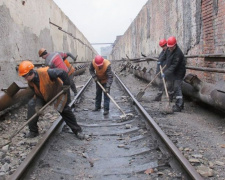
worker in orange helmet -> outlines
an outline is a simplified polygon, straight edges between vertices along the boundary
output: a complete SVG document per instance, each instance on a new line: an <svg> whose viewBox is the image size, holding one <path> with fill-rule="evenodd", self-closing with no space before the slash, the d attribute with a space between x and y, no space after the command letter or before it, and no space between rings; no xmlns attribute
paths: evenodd
<svg viewBox="0 0 225 180"><path fill-rule="evenodd" d="M90 65L90 66L89 70L92 77L95 80L96 84L96 94L95 103L95 107L93 111L98 111L101 109L102 91L101 87L97 84L97 81L99 81L105 89L107 93L110 93L110 88L113 81L113 74L111 68L111 64L109 60L103 58L103 57L99 55L95 56L95 57ZM109 97L104 92L104 113L102 114L106 115L109 113L109 109L110 101Z"/></svg>
<svg viewBox="0 0 225 180"><path fill-rule="evenodd" d="M165 70L163 75L164 77L172 79L173 83L174 95L176 99L175 105L173 107L173 111L176 112L181 112L181 111L184 107L184 103L182 91L182 85L183 79L185 75L186 71L186 64L183 52L182 51L177 44L177 41L175 37L173 36L172 36L168 38L167 42L167 46L169 50L169 54L166 60L167 62L167 69Z"/></svg>
<svg viewBox="0 0 225 180"><path fill-rule="evenodd" d="M34 92L34 96L28 103L28 109L27 118L29 119L43 106L54 97L61 91L64 90L65 92L55 100L54 104L54 108L59 112L63 119L73 132L79 139L84 139L85 137L80 126L77 123L76 118L71 109L67 96L69 91L68 87L70 84L69 78L67 72L61 69L56 68L52 69L48 67L44 67L34 70L34 66L31 61L22 61L19 66L18 69L19 76L21 76L27 81L29 86ZM39 135L37 123L40 116L37 116L28 124L30 132L25 135L26 138L33 138Z"/></svg>
<svg viewBox="0 0 225 180"><path fill-rule="evenodd" d="M158 60L157 62L157 66L156 73L157 75L160 71L160 64L162 68L163 67L166 65L166 58L168 57L169 51L167 45L167 41L166 39L162 39L159 41L159 45L162 49L161 54L160 52ZM164 87L161 77L159 83L158 87L158 91L156 97L155 96L154 101L161 101L164 89ZM173 89L172 80L171 82L168 78L166 79L167 85L167 86L170 102L172 102L173 98ZM164 70L167 68L165 66Z"/></svg>
<svg viewBox="0 0 225 180"><path fill-rule="evenodd" d="M70 53L56 52L48 53L46 49L42 48L41 48L38 53L40 58L41 56L44 60L45 58L45 65L50 67L51 68L59 68L65 70L68 74L69 75L71 88L75 97L77 94L77 90L75 84L73 80L74 76L74 72L75 70L73 66L71 65L67 59L67 57L71 57L75 62L76 60L76 58Z"/></svg>

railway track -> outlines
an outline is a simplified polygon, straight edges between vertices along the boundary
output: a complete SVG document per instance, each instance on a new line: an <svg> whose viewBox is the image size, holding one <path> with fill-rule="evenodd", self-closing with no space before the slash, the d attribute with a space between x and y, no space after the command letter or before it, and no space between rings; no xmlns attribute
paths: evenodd
<svg viewBox="0 0 225 180"><path fill-rule="evenodd" d="M134 117L127 120L120 119L121 113L111 101L109 115L103 116L103 110L96 112L91 111L94 107L95 83L90 79L71 103L71 106L75 104L74 112L78 122L83 128L84 133L89 135L89 139L82 141L78 140L66 125L62 123L60 118L55 121L52 126L17 169L10 177L9 179L107 179L187 179L202 179L201 177L184 157L181 153L129 91L123 84L116 75L116 80L113 84L111 90L111 95L119 105L125 112L134 114Z"/></svg>

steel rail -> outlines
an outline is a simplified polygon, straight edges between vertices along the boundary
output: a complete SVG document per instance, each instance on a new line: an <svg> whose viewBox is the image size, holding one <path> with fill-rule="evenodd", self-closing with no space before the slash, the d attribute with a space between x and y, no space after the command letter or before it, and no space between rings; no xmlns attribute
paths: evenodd
<svg viewBox="0 0 225 180"><path fill-rule="evenodd" d="M9 178L9 180L17 180L21 178L26 171L27 167L31 164L33 159L38 155L40 151L48 140L53 134L63 123L62 117L59 117L53 124L50 129L46 132L42 138L38 143L32 150L25 159L20 165L17 169ZM69 105L71 107L77 99L77 98L81 96L81 95L89 84L92 78L90 78L87 82L74 98Z"/></svg>
<svg viewBox="0 0 225 180"><path fill-rule="evenodd" d="M162 130L152 118L146 111L142 106L135 98L132 94L119 78L115 73L114 73L117 80L122 86L132 99L134 103L138 108L142 114L148 121L152 126L158 134L160 137L171 151L173 154L181 164L191 178L197 180L204 180L189 162L178 149L174 144Z"/></svg>

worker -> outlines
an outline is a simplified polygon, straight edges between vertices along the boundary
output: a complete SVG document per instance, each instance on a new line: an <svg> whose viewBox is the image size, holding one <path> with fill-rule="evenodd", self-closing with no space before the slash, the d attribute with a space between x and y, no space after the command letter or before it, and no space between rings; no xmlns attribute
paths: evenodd
<svg viewBox="0 0 225 180"><path fill-rule="evenodd" d="M159 45L162 49L161 54L160 52L159 57L157 63L156 73L157 75L160 71L160 66L165 68L163 70L165 71L167 67L166 64L169 51L167 47L167 43L166 39L162 39L159 41ZM173 86L173 82L171 78L169 77L166 78L166 82L169 98L170 102L174 101L173 100L173 93L174 95ZM159 84L158 87L158 92L155 98L154 97L154 101L161 101L162 99L163 92L165 88L164 87L162 79L160 78ZM165 65L166 67L164 67Z"/></svg>
<svg viewBox="0 0 225 180"><path fill-rule="evenodd" d="M96 84L96 94L95 103L95 107L93 111L99 111L101 108L102 92L102 88L98 85L97 81L101 83L101 84L105 89L108 94L110 93L110 88L113 81L113 74L111 68L111 64L109 60L103 58L102 56L98 55L93 59L93 60L90 66L89 70L92 77L95 80ZM109 109L110 101L109 97L104 92L104 113L102 114L106 115L109 113Z"/></svg>
<svg viewBox="0 0 225 180"><path fill-rule="evenodd" d="M173 81L174 97L175 95L176 100L175 104L173 107L173 111L176 112L181 112L181 111L184 107L184 103L182 91L181 86L182 88L182 82L186 72L186 64L183 52L181 50L177 44L177 41L175 37L173 36L172 36L168 38L167 42L167 46L169 50L169 54L167 58L167 68L162 76L166 78L166 77L170 77Z"/></svg>
<svg viewBox="0 0 225 180"><path fill-rule="evenodd" d="M67 53L57 52L48 53L46 49L42 48L41 48L38 53L40 58L41 56L44 60L45 58L45 65L50 67L51 68L59 68L64 70L68 73L70 81L70 86L72 91L73 91L75 97L77 94L77 90L74 82L73 80L74 76L73 72L76 70L72 67L72 65L67 63L69 67L67 67L67 66L63 60L67 60L66 59L69 55L73 60L77 60L76 59L71 53Z"/></svg>
<svg viewBox="0 0 225 180"><path fill-rule="evenodd" d="M68 75L64 70L56 68L52 69L48 67L44 67L34 70L34 65L29 61L22 61L19 66L18 70L19 76L21 76L27 81L29 86L34 92L34 96L28 103L28 109L27 118L29 119L43 106L59 93L59 92L63 90L66 92L59 96L54 103L54 108L59 112L63 119L66 123L71 129L74 134L80 139L84 139L85 137L80 126L77 123L76 118L72 111L71 107L68 105L69 103L67 96L69 93L68 87L70 83ZM37 123L40 116L37 116L28 124L30 132L25 135L26 138L33 138L39 135L38 127ZM67 87L67 91L66 88L64 88Z"/></svg>

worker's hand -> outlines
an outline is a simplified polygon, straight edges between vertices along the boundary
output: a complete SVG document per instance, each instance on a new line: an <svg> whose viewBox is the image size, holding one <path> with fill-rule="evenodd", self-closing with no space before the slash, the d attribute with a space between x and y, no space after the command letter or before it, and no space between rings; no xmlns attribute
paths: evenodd
<svg viewBox="0 0 225 180"><path fill-rule="evenodd" d="M68 91L70 87L70 85L63 85L62 88L63 92L68 92Z"/></svg>
<svg viewBox="0 0 225 180"><path fill-rule="evenodd" d="M156 64L161 65L161 62L159 61L156 62L158 63Z"/></svg>
<svg viewBox="0 0 225 180"><path fill-rule="evenodd" d="M165 74L163 72L161 75L162 78L165 78Z"/></svg>
<svg viewBox="0 0 225 180"><path fill-rule="evenodd" d="M110 91L110 87L106 87L105 90L106 93L109 93Z"/></svg>

